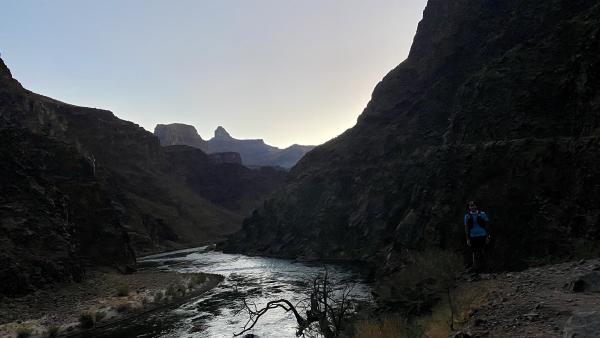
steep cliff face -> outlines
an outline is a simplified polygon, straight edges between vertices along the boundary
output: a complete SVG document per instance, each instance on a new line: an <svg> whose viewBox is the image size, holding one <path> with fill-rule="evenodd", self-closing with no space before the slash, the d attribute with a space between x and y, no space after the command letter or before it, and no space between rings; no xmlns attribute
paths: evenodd
<svg viewBox="0 0 600 338"><path fill-rule="evenodd" d="M154 134L160 140L160 144L164 146L177 145L189 145L206 151L206 141L203 140L198 133L195 127L188 125L175 123L173 124L159 124L155 127Z"/></svg>
<svg viewBox="0 0 600 338"><path fill-rule="evenodd" d="M0 60L0 200L0 257L4 263L0 268L0 294L10 295L28 292L53 281L81 278L84 267L91 265L113 266L124 272L135 267L135 254L204 243L215 240L239 228L244 215L282 181L285 174L268 176L258 171L251 171L239 164L218 164L201 151L187 146L177 154L162 147L156 137L136 124L118 119L109 111L69 105L25 90L12 76L5 64ZM191 153L198 161L180 157Z"/></svg>
<svg viewBox="0 0 600 338"><path fill-rule="evenodd" d="M409 57L380 82L354 128L310 152L291 170L288 184L243 224L244 228L225 245L228 250L295 257L357 259L377 262L379 267L389 264L406 249L432 245L460 250L464 245L462 218L465 201L475 198L490 215L495 232L494 262L496 266L519 267L532 257L567 256L584 247L597 247L600 231L600 58L600 6L597 2L579 0L521 1L430 0L418 29Z"/></svg>
<svg viewBox="0 0 600 338"><path fill-rule="evenodd" d="M50 125L57 134L65 130L61 121L50 118L46 114L34 115L33 111L39 109L29 93L23 90L19 83L12 78L4 63L0 60L0 152L0 244L0 294L12 295L26 293L53 281L69 279L78 280L82 277L85 267L91 264L112 266L124 271L135 267L135 256L126 231L119 219L119 212L114 208L111 195L101 177L96 174L94 166L75 146L49 136Z"/></svg>
<svg viewBox="0 0 600 338"><path fill-rule="evenodd" d="M305 154L314 148L314 146L293 145L287 148L282 149L268 145L261 139L244 139L242 140L234 138L220 125L214 132L214 137L206 141L202 140L193 126L178 124L162 125L160 124L155 127L155 134L160 140L161 145L165 146L174 145L187 145L201 149L205 152L210 154L235 152L239 154L243 164L249 166L277 166L285 168L290 168L296 164Z"/></svg>

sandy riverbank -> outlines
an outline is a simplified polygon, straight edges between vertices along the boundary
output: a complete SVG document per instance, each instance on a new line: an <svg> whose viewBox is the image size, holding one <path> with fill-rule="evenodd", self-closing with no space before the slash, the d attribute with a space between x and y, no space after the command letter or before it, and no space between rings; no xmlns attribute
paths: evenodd
<svg viewBox="0 0 600 338"><path fill-rule="evenodd" d="M48 337L69 335L99 326L104 326L124 319L178 303L197 296L216 286L223 278L219 275L195 273L191 274L172 272L146 271L125 275L113 272L91 271L83 282L62 284L52 289L42 290L20 298L5 298L0 300L0 337Z"/></svg>

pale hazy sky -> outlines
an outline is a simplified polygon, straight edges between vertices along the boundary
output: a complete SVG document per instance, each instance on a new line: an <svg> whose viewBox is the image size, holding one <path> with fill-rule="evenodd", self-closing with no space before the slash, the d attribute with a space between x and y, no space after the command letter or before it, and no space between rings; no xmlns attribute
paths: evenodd
<svg viewBox="0 0 600 338"><path fill-rule="evenodd" d="M28 89L69 103L112 110L119 118L132 121L152 132L156 123L180 122L194 125L206 140L217 126L222 125L236 138L264 138L266 142L278 146L322 143L353 126L369 99L374 86L390 70L406 58L427 0L173 0L167 1L135 0L0 0L0 53L15 77Z"/></svg>

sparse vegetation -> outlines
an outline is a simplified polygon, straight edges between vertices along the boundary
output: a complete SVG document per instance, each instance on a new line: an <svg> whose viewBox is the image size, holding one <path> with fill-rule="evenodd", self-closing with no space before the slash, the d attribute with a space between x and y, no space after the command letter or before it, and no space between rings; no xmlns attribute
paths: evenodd
<svg viewBox="0 0 600 338"><path fill-rule="evenodd" d="M127 285L122 285L118 287L117 286L116 292L118 297L124 297L129 295L129 286Z"/></svg>
<svg viewBox="0 0 600 338"><path fill-rule="evenodd" d="M470 285L464 286L460 286L452 291L452 303L448 302L446 297L435 306L433 308L430 315L423 316L415 321L418 325L424 329L425 336L432 337L450 336L451 332L457 329L461 329L466 323L468 316L468 311L474 307L477 307L484 298L490 287L488 283L480 283L476 289ZM455 321L452 323L448 322L451 319ZM452 304L452 309L449 305Z"/></svg>
<svg viewBox="0 0 600 338"><path fill-rule="evenodd" d="M409 257L407 266L399 272L391 281L396 285L393 297L399 300L399 305L403 312L394 316L379 319L360 321L356 326L356 338L387 337L401 338L426 336L431 337L447 337L458 327L463 327L467 311L482 298L487 291L485 287L474 289L460 286L456 288L456 277L464 271L461 258L455 254L437 249L431 249L423 252L415 252Z"/></svg>
<svg viewBox="0 0 600 338"><path fill-rule="evenodd" d="M450 308L450 302L445 298L436 304L430 313L409 320L399 315L391 316L380 319L364 320L357 323L355 327L355 338L400 338L419 337L423 336L428 337L449 337L453 331L451 325L455 330L462 328L465 324L468 317L468 311L479 303L484 297L488 290L488 286L482 286L481 288L463 287L457 288L453 293L453 309ZM448 319L453 317L455 321L452 326ZM454 311L455 315L451 315Z"/></svg>
<svg viewBox="0 0 600 338"><path fill-rule="evenodd" d="M185 286L180 284L170 284L165 292L165 296L167 297L176 298L181 297L185 295L187 290Z"/></svg>
<svg viewBox="0 0 600 338"><path fill-rule="evenodd" d="M170 284L167 289L166 288L165 295L166 297L170 297L174 298L176 294L176 289L175 285L171 284Z"/></svg>
<svg viewBox="0 0 600 338"><path fill-rule="evenodd" d="M406 320L397 315L388 317L381 320L367 320L359 322L356 326L356 333L355 338L399 338L420 336L416 331L417 328L408 324Z"/></svg>
<svg viewBox="0 0 600 338"><path fill-rule="evenodd" d="M80 315L79 320L80 326L84 329L88 329L94 327L95 323L95 317L93 313L89 312L84 312Z"/></svg>
<svg viewBox="0 0 600 338"><path fill-rule="evenodd" d="M407 317L427 311L454 288L455 278L465 270L460 256L450 252L437 249L430 249L423 252L414 252L409 259L408 265L394 276L393 282L396 290L393 296L397 299L397 303L403 308L405 317Z"/></svg>
<svg viewBox="0 0 600 338"><path fill-rule="evenodd" d="M206 275L205 275L201 273L197 273L192 275L191 280L192 286L193 286L205 283L206 281Z"/></svg>

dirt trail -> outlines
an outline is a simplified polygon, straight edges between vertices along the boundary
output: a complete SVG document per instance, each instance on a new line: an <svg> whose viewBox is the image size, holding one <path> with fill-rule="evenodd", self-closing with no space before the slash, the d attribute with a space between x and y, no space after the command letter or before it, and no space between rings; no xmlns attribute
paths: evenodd
<svg viewBox="0 0 600 338"><path fill-rule="evenodd" d="M474 337L578 337L600 337L600 259L594 259L533 268L520 272L485 275L480 275L481 281L471 281L474 288L480 283L489 283L493 286L486 296L483 304L471 310L465 332Z"/></svg>

